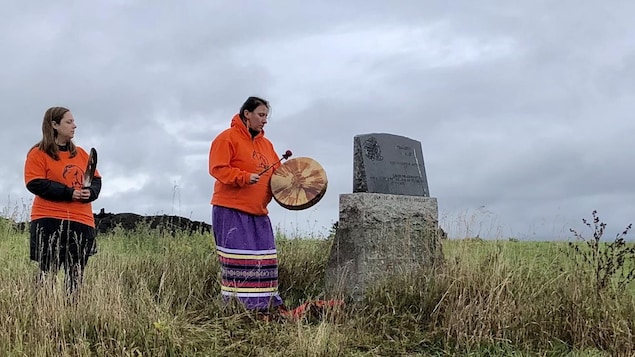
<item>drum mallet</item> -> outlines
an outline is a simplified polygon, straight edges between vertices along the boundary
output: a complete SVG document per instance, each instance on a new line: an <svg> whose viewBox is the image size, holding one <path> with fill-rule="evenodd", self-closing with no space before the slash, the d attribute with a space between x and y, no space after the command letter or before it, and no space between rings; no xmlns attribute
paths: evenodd
<svg viewBox="0 0 635 357"><path fill-rule="evenodd" d="M286 150L285 154L282 155L282 158L272 165L269 166L264 170L258 174L260 176L270 169L275 165L280 162L284 159L287 159L292 156L292 152L290 150Z"/></svg>

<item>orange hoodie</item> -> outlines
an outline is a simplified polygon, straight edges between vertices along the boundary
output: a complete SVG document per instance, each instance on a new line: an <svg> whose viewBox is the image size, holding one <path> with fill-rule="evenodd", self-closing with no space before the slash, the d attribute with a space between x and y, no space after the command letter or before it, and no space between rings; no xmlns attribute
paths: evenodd
<svg viewBox="0 0 635 357"><path fill-rule="evenodd" d="M279 159L272 144L264 135L264 131L259 132L253 139L248 129L237 114L232 118L230 128L223 131L212 141L209 156L209 172L216 180L212 197L211 204L235 209L255 215L268 215L267 206L271 200L272 196L269 183L273 171L280 166ZM251 174L261 172L273 163L277 163L272 168L262 175L256 184L249 184Z"/></svg>

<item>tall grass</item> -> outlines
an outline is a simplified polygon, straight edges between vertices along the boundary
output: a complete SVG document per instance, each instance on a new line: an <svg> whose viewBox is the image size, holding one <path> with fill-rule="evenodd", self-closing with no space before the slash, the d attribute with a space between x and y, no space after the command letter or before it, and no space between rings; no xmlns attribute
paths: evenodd
<svg viewBox="0 0 635 357"><path fill-rule="evenodd" d="M80 297L73 303L65 297L62 272L51 288L35 289L36 265L28 260L28 237L3 223L0 230L0 356L326 356L465 355L631 355L634 348L635 299L632 286L625 290L607 289L597 293L593 282L580 273L581 268L566 257L566 243L463 240L444 241L445 264L428 270L414 271L376 283L361 303L347 305L343 311L328 311L325 316L286 323L262 321L236 306L225 306L220 300L218 278L219 268L211 237L202 235L170 237L145 229L129 233L121 231L99 237L99 253L90 259ZM278 241L280 264L280 290L287 305L293 308L310 299L323 298L324 272L332 240L293 240L280 237Z"/></svg>

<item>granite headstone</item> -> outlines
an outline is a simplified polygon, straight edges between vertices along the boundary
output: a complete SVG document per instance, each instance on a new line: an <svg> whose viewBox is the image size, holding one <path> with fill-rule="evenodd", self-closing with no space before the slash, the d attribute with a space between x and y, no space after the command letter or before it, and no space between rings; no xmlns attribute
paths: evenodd
<svg viewBox="0 0 635 357"><path fill-rule="evenodd" d="M389 134L367 134L354 136L354 193L340 195L339 219L326 270L325 282L327 295L346 297L358 302L363 299L367 290L382 280L416 271L421 268L433 266L442 259L437 199L429 196L427 181L420 142L401 136Z"/></svg>
<svg viewBox="0 0 635 357"><path fill-rule="evenodd" d="M402 136L384 133L356 135L354 141L353 192L366 192L429 197L429 192L421 142Z"/></svg>

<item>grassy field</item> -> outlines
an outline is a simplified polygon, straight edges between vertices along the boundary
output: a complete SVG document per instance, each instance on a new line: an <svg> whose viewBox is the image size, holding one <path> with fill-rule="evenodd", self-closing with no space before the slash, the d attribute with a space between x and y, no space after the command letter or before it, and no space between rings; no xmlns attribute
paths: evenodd
<svg viewBox="0 0 635 357"><path fill-rule="evenodd" d="M54 290L34 289L35 263L28 261L28 235L14 232L4 225L0 229L0 356L430 356L462 355L475 356L594 356L631 355L635 347L635 296L632 283L620 288L614 283L599 289L593 264L574 259L576 253L565 243L464 240L443 241L445 264L433 270L411 272L375 286L364 302L315 318L292 322L267 322L256 319L246 312L224 306L219 300L218 265L211 236L184 236L170 237L147 231L100 236L98 253L89 263L81 296L76 304L67 304L62 286L62 273ZM290 308L322 296L323 275L332 240L290 240L279 238L280 292ZM622 265L627 269L634 263L628 257Z"/></svg>

